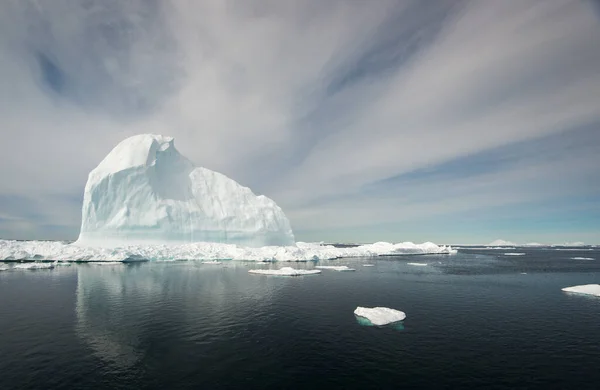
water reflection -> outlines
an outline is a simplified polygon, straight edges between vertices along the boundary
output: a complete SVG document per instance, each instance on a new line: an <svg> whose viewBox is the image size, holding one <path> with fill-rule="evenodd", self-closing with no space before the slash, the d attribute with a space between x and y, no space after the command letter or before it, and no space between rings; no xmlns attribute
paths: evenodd
<svg viewBox="0 0 600 390"><path fill-rule="evenodd" d="M159 353L157 347L169 349L169 343L207 343L233 330L238 319L258 315L287 282L255 277L247 273L248 267L237 264L227 264L228 269L196 263L151 264L101 266L85 265L78 267L77 301L76 305L77 323L77 333L94 351L97 356L107 363L123 368L131 367L148 355Z"/></svg>

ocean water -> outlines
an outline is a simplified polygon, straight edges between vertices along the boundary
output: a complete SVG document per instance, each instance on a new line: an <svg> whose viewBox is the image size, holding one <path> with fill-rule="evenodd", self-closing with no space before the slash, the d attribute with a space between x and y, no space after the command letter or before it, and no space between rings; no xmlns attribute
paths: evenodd
<svg viewBox="0 0 600 390"><path fill-rule="evenodd" d="M11 270L0 272L0 389L131 389L199 388L214 389L245 388L277 389L314 388L371 388L600 389L600 298L564 293L562 287L600 282L600 250L594 247L575 250L551 248L522 248L495 250L462 247L457 255L384 257L373 259L344 259L321 261L319 265L347 265L356 268L356 273L325 270L320 275L297 277L273 277L249 274L248 269L289 266L312 269L316 263L279 263L267 265L231 261L215 266L193 261L105 265L81 264L47 270ZM404 311L408 316L403 322L383 327L367 326L352 314L356 306L384 306Z"/></svg>

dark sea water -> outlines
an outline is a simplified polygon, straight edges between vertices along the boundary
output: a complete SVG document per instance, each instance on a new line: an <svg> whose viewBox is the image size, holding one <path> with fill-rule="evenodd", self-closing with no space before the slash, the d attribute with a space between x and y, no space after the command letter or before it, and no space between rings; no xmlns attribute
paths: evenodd
<svg viewBox="0 0 600 390"><path fill-rule="evenodd" d="M248 274L248 269L288 266L311 269L315 263L279 263L267 266L231 261L219 266L190 262L152 263L104 266L83 264L46 270L12 270L0 272L0 389L201 389L256 388L266 389L323 388L369 388L600 389L600 298L564 293L562 287L600 282L600 250L557 250L553 248L519 248L505 250L463 249L455 256L410 256L369 259L341 259L320 264L355 266L356 272L323 271L321 275L287 278ZM385 327L361 326L352 312L358 306L385 306L407 312L404 322ZM429 264L421 267L407 264L413 262ZM526 253L514 257L503 253ZM595 260L574 260L578 256Z"/></svg>

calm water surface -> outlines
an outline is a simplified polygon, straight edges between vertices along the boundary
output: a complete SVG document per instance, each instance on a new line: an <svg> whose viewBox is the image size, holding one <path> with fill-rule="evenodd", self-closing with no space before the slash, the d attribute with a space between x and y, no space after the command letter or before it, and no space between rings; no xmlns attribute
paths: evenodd
<svg viewBox="0 0 600 390"><path fill-rule="evenodd" d="M519 248L507 250L462 249L456 256L410 256L369 259L344 259L319 263L323 265L348 265L357 268L356 272L323 271L322 275L288 278L247 274L249 269L290 266L289 262L263 266L242 262L225 262L220 267L196 262L150 263L106 266L84 264L45 270L12 270L0 272L0 389L241 388L493 388L600 389L600 298L563 293L561 287L600 282L600 251ZM352 312L358 306L385 306L406 311L406 320L391 327L361 326ZM290 264L297 268L313 268L312 263ZM422 267L406 264L413 262L429 264ZM574 256L594 259L578 261Z"/></svg>

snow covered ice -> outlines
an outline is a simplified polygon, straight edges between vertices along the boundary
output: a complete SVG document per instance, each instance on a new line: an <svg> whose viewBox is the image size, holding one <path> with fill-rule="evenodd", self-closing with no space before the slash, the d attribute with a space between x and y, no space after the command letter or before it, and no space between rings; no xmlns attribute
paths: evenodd
<svg viewBox="0 0 600 390"><path fill-rule="evenodd" d="M270 245L293 245L295 240L289 221L279 206L272 200L262 195L257 196L248 188L221 174L202 167L197 167L175 149L173 138L159 135L142 134L125 139L112 150L89 175L84 194L81 230L77 244L89 246L111 246L201 242L233 243L254 247Z"/></svg>
<svg viewBox="0 0 600 390"><path fill-rule="evenodd" d="M598 284L590 284L586 285L581 285L563 288L562 287L562 291L574 293L585 294L589 295L598 296L600 297L600 285Z"/></svg>
<svg viewBox="0 0 600 390"><path fill-rule="evenodd" d="M502 239L498 239L488 244L487 246L492 247L512 247L516 246L516 244L512 242L503 240Z"/></svg>
<svg viewBox="0 0 600 390"><path fill-rule="evenodd" d="M130 245L114 248L87 246L48 241L22 241L0 240L0 260L48 260L71 261L114 261L149 260L154 261L197 260L205 261L216 260L275 261L311 261L341 258L388 256L394 255L431 254L455 254L456 250L449 246L439 246L429 242L418 244L408 242L395 244L382 242L355 247L339 248L329 245L322 245L318 243L307 243L299 242L291 246L268 246L259 248L247 247L231 244L201 242L176 245Z"/></svg>
<svg viewBox="0 0 600 390"><path fill-rule="evenodd" d="M319 270L311 270L295 269L291 267L283 267L277 270L273 269L265 270L267 269L258 269L248 270L249 273L265 275L278 276L297 276L318 274L322 272Z"/></svg>
<svg viewBox="0 0 600 390"><path fill-rule="evenodd" d="M30 270L43 269L51 269L55 267L55 263L43 263L34 262L30 263L26 263L18 264L13 267L13 269L26 269Z"/></svg>
<svg viewBox="0 0 600 390"><path fill-rule="evenodd" d="M373 325L380 326L404 320L406 318L406 314L401 311L389 308L384 307L380 307L368 308L359 306L355 309L354 314L358 316L363 317L369 320Z"/></svg>
<svg viewBox="0 0 600 390"><path fill-rule="evenodd" d="M315 266L315 268L320 269L330 270L334 270L340 272L355 271L355 269L353 268L349 268L348 266L342 265L344 266Z"/></svg>

